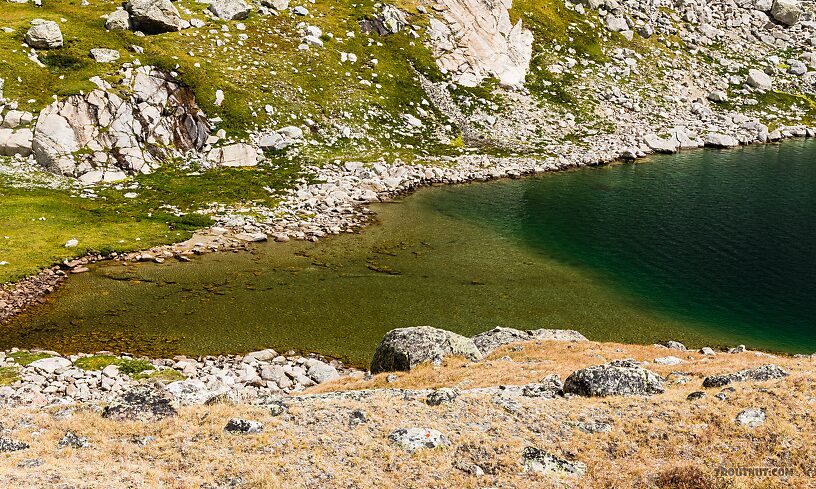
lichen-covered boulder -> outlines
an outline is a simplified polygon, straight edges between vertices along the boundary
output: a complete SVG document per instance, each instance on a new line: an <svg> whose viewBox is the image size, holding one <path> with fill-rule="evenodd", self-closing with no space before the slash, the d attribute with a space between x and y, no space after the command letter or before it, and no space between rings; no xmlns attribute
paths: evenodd
<svg viewBox="0 0 816 489"><path fill-rule="evenodd" d="M114 399L103 411L102 416L109 419L135 421L154 421L176 415L177 411L172 404L172 395L160 387L151 385L138 385L124 392Z"/></svg>
<svg viewBox="0 0 816 489"><path fill-rule="evenodd" d="M208 8L209 11L221 20L242 20L247 18L251 10L247 3L242 0L212 0Z"/></svg>
<svg viewBox="0 0 816 489"><path fill-rule="evenodd" d="M771 14L776 21L786 25L791 26L797 23L802 15L803 11L798 0L775 0L771 9Z"/></svg>
<svg viewBox="0 0 816 489"><path fill-rule="evenodd" d="M583 396L596 397L619 395L650 395L664 392L663 379L658 375L644 368L633 360L617 360L606 364L589 367L572 373L565 381L564 392Z"/></svg>
<svg viewBox="0 0 816 489"><path fill-rule="evenodd" d="M733 382L756 381L764 381L782 378L788 376L788 372L776 365L772 364L768 364L752 369L747 369L732 373L710 376L706 377L703 382L703 387L709 388L716 387L722 387Z"/></svg>
<svg viewBox="0 0 816 489"><path fill-rule="evenodd" d="M448 356L461 356L473 361L481 359L482 355L472 340L455 333L427 326L395 329L386 334L376 350L371 365L371 372L375 374L380 372L401 371L407 371L424 362L439 360Z"/></svg>
<svg viewBox="0 0 816 489"><path fill-rule="evenodd" d="M475 336L471 339L483 355L487 355L502 345L518 342L538 340L588 341L580 332L572 330L548 329L524 330L502 327L497 327Z"/></svg>

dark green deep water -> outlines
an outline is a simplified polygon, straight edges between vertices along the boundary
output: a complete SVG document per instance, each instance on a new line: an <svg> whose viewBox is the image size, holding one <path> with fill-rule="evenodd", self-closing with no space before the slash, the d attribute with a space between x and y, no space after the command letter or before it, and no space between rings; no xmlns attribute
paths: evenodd
<svg viewBox="0 0 816 489"><path fill-rule="evenodd" d="M429 324L471 335L494 326L577 328L592 339L645 342L678 339L695 346L744 343L752 347L791 352L816 352L816 143L802 141L723 152L702 151L626 164L513 180L423 190L401 202L376 206L381 221L358 235L339 236L320 243L261 244L254 253L207 255L190 264L99 264L89 273L72 277L45 305L33 309L3 329L0 346L42 347L66 351L117 350L152 355L240 352L266 347L320 352L365 364L383 333L395 327Z"/></svg>

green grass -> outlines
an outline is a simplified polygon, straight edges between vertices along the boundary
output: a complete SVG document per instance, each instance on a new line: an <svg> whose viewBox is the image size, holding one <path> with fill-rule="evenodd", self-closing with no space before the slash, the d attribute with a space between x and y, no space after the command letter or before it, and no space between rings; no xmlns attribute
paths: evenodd
<svg viewBox="0 0 816 489"><path fill-rule="evenodd" d="M193 231L211 224L211 217L194 212L213 202L235 205L276 205L282 190L292 187L301 175L299 165L283 164L279 167L263 166L251 170L239 169L218 169L197 175L171 168L149 175L138 176L131 184L106 186L97 189L99 197L93 200L77 196L75 190L18 189L0 179L0 222L4 223L0 236L0 260L10 263L0 267L0 283L12 281L35 273L52 264L94 252L105 254L143 249L156 245L186 240ZM74 237L80 242L76 248L65 248L63 244ZM138 197L131 199L123 197L127 192L136 192ZM134 190L129 188L134 183L138 185Z"/></svg>
<svg viewBox="0 0 816 489"><path fill-rule="evenodd" d="M0 386L7 386L12 384L20 379L18 369L15 367L0 367Z"/></svg>
<svg viewBox="0 0 816 489"><path fill-rule="evenodd" d="M22 366L26 366L37 360L48 358L51 358L52 355L45 353L40 352L38 353L34 353L26 351L20 351L8 354L7 357L14 359L15 363Z"/></svg>
<svg viewBox="0 0 816 489"><path fill-rule="evenodd" d="M86 370L101 370L110 365L114 365L118 366L120 372L129 375L138 374L155 368L151 363L145 360L139 360L125 359L110 355L96 355L88 357L83 357L74 362L74 366Z"/></svg>

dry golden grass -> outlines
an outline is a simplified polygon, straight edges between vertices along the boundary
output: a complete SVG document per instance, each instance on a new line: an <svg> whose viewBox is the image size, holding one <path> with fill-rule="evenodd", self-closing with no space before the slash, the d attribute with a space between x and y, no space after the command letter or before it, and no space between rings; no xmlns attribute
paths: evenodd
<svg viewBox="0 0 816 489"><path fill-rule="evenodd" d="M648 365L663 376L680 370L691 378L686 384L667 382L667 393L651 397L544 399L518 397L519 411L509 412L492 402L490 395L463 394L455 403L434 407L427 406L422 395L397 396L384 390L362 400L301 399L289 401L289 413L274 418L266 407L218 405L182 408L178 417L154 423L119 422L102 419L96 407L78 407L67 420L53 416L60 408L2 410L3 437L27 441L31 449L0 455L0 487L228 487L227 481L240 476L244 487L280 488L481 488L596 487L621 488L816 487L805 471L816 467L813 359L757 357L754 353L709 357L646 346L587 343L535 342L505 347L476 365L453 359L438 369L425 365L389 384L381 374L368 381L344 380L316 388L311 392L383 387L421 388L457 385L462 388L530 383L552 372L565 377L573 370L617 358L647 360L672 354L689 361L675 367ZM691 403L685 396L700 388L703 376L733 371L774 362L792 373L788 378L756 383L737 383L726 401L713 398L720 389L709 389L706 398ZM557 456L587 463L588 473L581 478L524 474L519 459L525 446L537 446ZM387 441L391 430L413 426L439 429L450 439L450 447L408 454ZM783 477L718 477L714 471L718 467L791 467L794 475ZM263 434L243 436L225 434L223 427L231 416L257 420L266 424ZM748 407L764 407L769 415L764 425L751 429L735 424L736 414ZM89 438L90 448L56 449L57 443L68 430ZM574 428L576 422L602 421L612 426L611 432L588 434ZM349 426L349 412L362 409L369 422L353 427ZM477 477L459 469L464 463L477 463L487 474ZM20 468L18 463L37 458L44 462L40 467ZM148 436L156 438L144 446L133 442Z"/></svg>

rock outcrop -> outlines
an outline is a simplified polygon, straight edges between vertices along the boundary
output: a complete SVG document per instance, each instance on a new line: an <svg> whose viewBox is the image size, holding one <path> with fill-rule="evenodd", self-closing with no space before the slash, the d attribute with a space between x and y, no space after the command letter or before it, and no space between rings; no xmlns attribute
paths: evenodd
<svg viewBox="0 0 816 489"><path fill-rule="evenodd" d="M431 16L429 36L440 69L450 73L455 81L464 86L475 87L488 77L497 78L501 84L508 86L519 86L524 83L532 56L533 33L523 27L520 19L514 26L510 21L509 12L513 0L443 0L442 21Z"/></svg>
<svg viewBox="0 0 816 489"><path fill-rule="evenodd" d="M100 79L95 79L99 88L83 95L74 95L50 105L41 112L34 130L33 153L39 164L56 173L77 177L87 182L118 180L132 174L150 172L168 159L181 156L190 151L200 151L205 145L210 132L209 122L197 105L192 91L175 80L167 73L152 67L127 68L122 72L123 80L118 91ZM119 93L127 93L124 99Z"/></svg>
<svg viewBox="0 0 816 489"><path fill-rule="evenodd" d="M472 340L452 332L426 326L396 329L387 333L377 348L373 357L370 369L373 374L394 371L408 371L422 363L430 361L438 361L448 356L461 356L473 361L481 359L482 355Z"/></svg>
<svg viewBox="0 0 816 489"><path fill-rule="evenodd" d="M604 365L593 366L573 372L565 381L564 392L589 397L602 397L616 395L650 395L664 392L663 379L655 373L643 368L640 364L632 360L616 360Z"/></svg>
<svg viewBox="0 0 816 489"><path fill-rule="evenodd" d="M703 387L709 388L714 387L722 387L733 382L758 381L764 381L782 378L788 376L788 372L776 365L768 364L752 369L747 369L732 373L705 377L703 383Z"/></svg>
<svg viewBox="0 0 816 489"><path fill-rule="evenodd" d="M476 346L483 355L487 355L502 345L518 342L537 340L585 341L588 340L580 333L573 330L540 329L534 330L518 330L513 328L497 327L473 337L472 339Z"/></svg>
<svg viewBox="0 0 816 489"><path fill-rule="evenodd" d="M105 407L102 416L109 419L135 421L153 421L176 415L176 410L171 403L173 399L169 393L158 387L146 385L138 385L124 392Z"/></svg>

